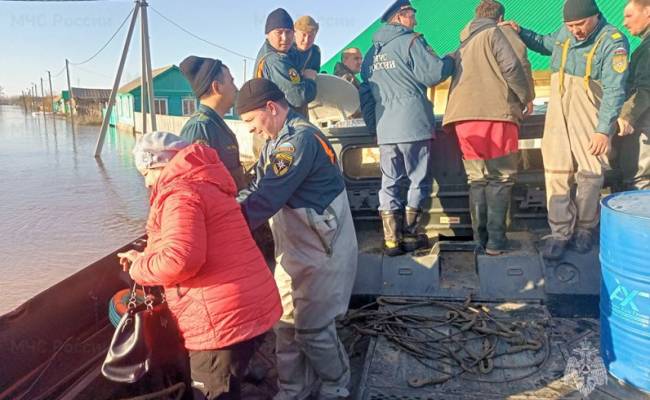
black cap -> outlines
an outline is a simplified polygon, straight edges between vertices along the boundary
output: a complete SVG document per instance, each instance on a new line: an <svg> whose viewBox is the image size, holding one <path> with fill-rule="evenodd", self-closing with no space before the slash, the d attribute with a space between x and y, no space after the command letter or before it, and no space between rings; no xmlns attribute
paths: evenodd
<svg viewBox="0 0 650 400"><path fill-rule="evenodd" d="M274 82L264 78L257 78L247 81L241 88L237 97L236 108L238 114L242 114L264 107L268 101L278 101L285 98L284 94Z"/></svg>
<svg viewBox="0 0 650 400"><path fill-rule="evenodd" d="M221 61L217 59L206 58L195 56L189 56L180 63L180 70L189 82L196 97L201 98L205 93L209 91L211 83L212 83L221 71L223 65Z"/></svg>
<svg viewBox="0 0 650 400"><path fill-rule="evenodd" d="M566 0L564 7L564 21L568 22L581 20L592 16L600 14L600 11L594 0Z"/></svg>
<svg viewBox="0 0 650 400"><path fill-rule="evenodd" d="M270 13L267 18L265 28L265 35L275 29L294 29L294 23L291 17L286 10L282 8L278 8Z"/></svg>
<svg viewBox="0 0 650 400"><path fill-rule="evenodd" d="M409 0L397 0L388 8L382 16L381 19L382 22L387 22L398 12L409 9L415 11L415 8L411 4Z"/></svg>

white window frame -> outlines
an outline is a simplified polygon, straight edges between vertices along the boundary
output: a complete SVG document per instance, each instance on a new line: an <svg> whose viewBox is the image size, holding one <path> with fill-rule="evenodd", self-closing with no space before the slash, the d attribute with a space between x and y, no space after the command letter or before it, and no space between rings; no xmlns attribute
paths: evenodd
<svg viewBox="0 0 650 400"><path fill-rule="evenodd" d="M186 98L182 98L182 110L183 116L189 116L195 113L198 107L198 106L196 98L192 97L184 97ZM185 106L186 102L192 102L193 106L193 110L188 113Z"/></svg>
<svg viewBox="0 0 650 400"><path fill-rule="evenodd" d="M168 103L168 99L165 97L155 97L154 100L154 106L155 114L158 115L169 115ZM164 102L164 113L161 112L160 107L158 102Z"/></svg>

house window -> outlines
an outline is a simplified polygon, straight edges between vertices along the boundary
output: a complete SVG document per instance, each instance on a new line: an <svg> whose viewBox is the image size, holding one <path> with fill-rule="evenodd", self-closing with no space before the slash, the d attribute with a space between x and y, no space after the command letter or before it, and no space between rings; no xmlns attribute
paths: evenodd
<svg viewBox="0 0 650 400"><path fill-rule="evenodd" d="M154 101L154 106L155 114L158 115L168 115L168 105L167 98L155 98Z"/></svg>
<svg viewBox="0 0 650 400"><path fill-rule="evenodd" d="M196 110L197 106L196 105L196 100L193 98L184 98L182 103L183 109L183 115L186 116L192 115Z"/></svg>

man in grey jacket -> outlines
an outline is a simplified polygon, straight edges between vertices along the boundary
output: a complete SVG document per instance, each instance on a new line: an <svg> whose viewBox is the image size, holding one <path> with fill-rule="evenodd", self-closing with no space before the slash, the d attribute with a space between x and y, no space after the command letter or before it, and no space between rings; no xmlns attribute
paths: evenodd
<svg viewBox="0 0 650 400"><path fill-rule="evenodd" d="M453 78L443 124L446 129L455 132L458 137L470 186L470 206L474 239L490 255L499 255L507 249L506 228L506 218L518 162L518 146L519 126L524 116L524 110L532 112L532 101L534 97L534 84L525 44L511 27L497 27L498 23L503 21L505 7L495 0L482 0L476 9L475 17L461 33L461 45L457 58L456 74Z"/></svg>
<svg viewBox="0 0 650 400"><path fill-rule="evenodd" d="M382 182L379 197L380 209L384 231L384 253L389 256L394 256L415 250L427 244L426 236L419 232L419 220L425 200L429 197L432 184L430 162L431 143L434 135L435 123L432 104L427 97L427 89L448 78L453 73L454 63L451 57L439 58L420 34L412 31L416 24L415 10L408 0L397 0L382 17L383 24L373 36L373 45L364 58L361 73L363 82L360 88L360 94L364 119L369 127L376 126L377 140L379 145ZM401 182L407 178L410 182L406 202L403 200Z"/></svg>

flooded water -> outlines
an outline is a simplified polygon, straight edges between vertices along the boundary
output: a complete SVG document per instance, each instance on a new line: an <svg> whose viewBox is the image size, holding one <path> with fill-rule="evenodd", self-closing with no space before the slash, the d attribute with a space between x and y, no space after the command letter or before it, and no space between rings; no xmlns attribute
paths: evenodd
<svg viewBox="0 0 650 400"><path fill-rule="evenodd" d="M26 300L142 234L148 209L147 194L142 178L133 166L131 151L134 141L132 135L113 131L108 133L100 161L93 156L99 130L98 126L76 126L74 130L70 123L63 119L26 115L20 107L0 106L0 315L9 311Z"/></svg>

